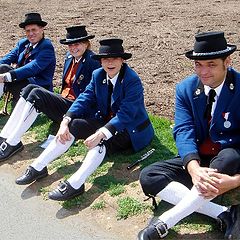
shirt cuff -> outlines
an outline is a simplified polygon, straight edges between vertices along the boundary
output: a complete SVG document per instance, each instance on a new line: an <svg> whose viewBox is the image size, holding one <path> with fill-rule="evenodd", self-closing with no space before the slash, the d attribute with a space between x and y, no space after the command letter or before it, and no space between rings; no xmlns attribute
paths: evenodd
<svg viewBox="0 0 240 240"><path fill-rule="evenodd" d="M101 127L98 131L101 131L105 136L104 140L108 140L109 139L113 136L111 132L105 127Z"/></svg>
<svg viewBox="0 0 240 240"><path fill-rule="evenodd" d="M8 72L4 74L6 76L4 76L6 80L4 81L7 82L12 82L12 78L10 73Z"/></svg>

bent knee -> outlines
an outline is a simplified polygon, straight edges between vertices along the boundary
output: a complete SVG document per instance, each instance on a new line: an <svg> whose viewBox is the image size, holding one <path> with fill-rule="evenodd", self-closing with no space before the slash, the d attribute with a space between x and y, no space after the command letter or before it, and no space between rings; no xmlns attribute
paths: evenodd
<svg viewBox="0 0 240 240"><path fill-rule="evenodd" d="M33 90L39 88L39 86L34 84L28 84L27 86L23 88L21 92L21 95L26 101L28 97L29 97Z"/></svg>

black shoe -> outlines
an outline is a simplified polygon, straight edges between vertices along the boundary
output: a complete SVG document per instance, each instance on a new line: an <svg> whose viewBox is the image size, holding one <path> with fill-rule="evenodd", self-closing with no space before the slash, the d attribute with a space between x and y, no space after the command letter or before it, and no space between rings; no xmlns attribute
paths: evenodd
<svg viewBox="0 0 240 240"><path fill-rule="evenodd" d="M0 144L5 141L6 141L6 138L0 137Z"/></svg>
<svg viewBox="0 0 240 240"><path fill-rule="evenodd" d="M6 160L15 154L19 151L21 151L24 147L22 143L23 142L19 142L16 146L12 146L5 141L3 141L0 145L0 162Z"/></svg>
<svg viewBox="0 0 240 240"><path fill-rule="evenodd" d="M58 201L63 201L71 199L75 197L84 193L85 189L84 184L78 189L74 189L70 184L68 181L63 181L65 182L60 182L60 183L56 189L49 193L49 199L50 199Z"/></svg>
<svg viewBox="0 0 240 240"><path fill-rule="evenodd" d="M167 225L163 222L159 220L158 220L154 223L149 224L146 228L140 231L138 235L138 240L156 240L161 239L167 236L168 232Z"/></svg>
<svg viewBox="0 0 240 240"><path fill-rule="evenodd" d="M48 174L47 167L44 167L41 171L37 171L37 170L30 166L29 166L24 174L20 177L15 180L15 183L20 185L24 185L29 184L35 181L36 180L43 178L47 176L48 176Z"/></svg>
<svg viewBox="0 0 240 240"><path fill-rule="evenodd" d="M224 239L239 239L240 233L240 205L233 205L226 211L222 213L218 216L218 221L219 221L221 226L221 230L225 231Z"/></svg>

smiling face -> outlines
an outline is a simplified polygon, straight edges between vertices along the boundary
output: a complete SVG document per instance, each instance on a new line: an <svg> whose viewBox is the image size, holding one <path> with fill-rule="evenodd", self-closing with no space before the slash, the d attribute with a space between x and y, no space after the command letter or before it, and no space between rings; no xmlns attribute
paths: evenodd
<svg viewBox="0 0 240 240"><path fill-rule="evenodd" d="M68 47L71 55L77 59L77 60L80 59L88 47L89 43L88 45L88 41L83 41L81 42L74 43L72 44L68 44Z"/></svg>
<svg viewBox="0 0 240 240"><path fill-rule="evenodd" d="M221 59L221 58L209 60L196 60L194 61L195 65L195 71L198 76L203 84L208 86L212 88L215 88L219 86L224 80L226 76L227 72L227 67L230 65L231 61L230 57L228 56L225 60Z"/></svg>
<svg viewBox="0 0 240 240"><path fill-rule="evenodd" d="M122 66L123 61L124 62L123 58L119 57L114 57L116 58L101 58L101 64L103 68L107 73L110 78L112 78L118 74Z"/></svg>
<svg viewBox="0 0 240 240"><path fill-rule="evenodd" d="M36 24L31 24L24 27L26 36L30 42L30 43L34 44L33 45L37 43L43 38L44 34L44 27L40 26Z"/></svg>

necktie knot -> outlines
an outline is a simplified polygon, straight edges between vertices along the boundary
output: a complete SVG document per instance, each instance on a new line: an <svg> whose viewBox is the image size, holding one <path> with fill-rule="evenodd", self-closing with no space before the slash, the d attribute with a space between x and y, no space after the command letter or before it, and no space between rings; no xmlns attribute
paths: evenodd
<svg viewBox="0 0 240 240"><path fill-rule="evenodd" d="M215 100L216 93L214 89L212 89L209 91L208 100L208 104L211 104L216 101Z"/></svg>
<svg viewBox="0 0 240 240"><path fill-rule="evenodd" d="M209 92L207 99L207 104L205 113L205 117L209 120L211 119L211 114L213 102L215 102L215 99L216 93L214 89L211 89Z"/></svg>

